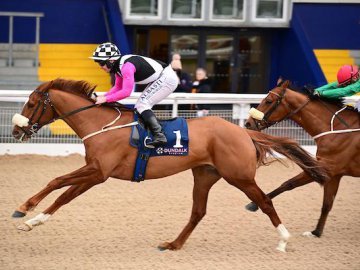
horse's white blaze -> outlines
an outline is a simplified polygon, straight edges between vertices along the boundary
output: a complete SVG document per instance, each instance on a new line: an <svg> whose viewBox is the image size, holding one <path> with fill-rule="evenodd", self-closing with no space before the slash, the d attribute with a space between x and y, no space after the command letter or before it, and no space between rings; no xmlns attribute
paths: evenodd
<svg viewBox="0 0 360 270"><path fill-rule="evenodd" d="M45 214L41 213L39 214L33 218L28 220L24 222L28 227L28 231L29 231L35 226L41 225L42 224L46 221L47 221L50 216L52 215L48 214ZM23 227L21 226L17 227L20 229L23 229Z"/></svg>
<svg viewBox="0 0 360 270"><path fill-rule="evenodd" d="M289 237L290 239L290 234L283 224L279 224L277 228L278 231L280 235L280 239L279 243L277 247L277 250L284 252L286 252L286 247Z"/></svg>
<svg viewBox="0 0 360 270"><path fill-rule="evenodd" d="M12 119L12 123L15 125L19 126L20 127L24 127L29 125L29 119L26 117L20 114L16 113L13 117Z"/></svg>
<svg viewBox="0 0 360 270"><path fill-rule="evenodd" d="M249 115L253 118L257 120L263 120L264 116L264 113L260 111L255 108L251 108L249 111Z"/></svg>

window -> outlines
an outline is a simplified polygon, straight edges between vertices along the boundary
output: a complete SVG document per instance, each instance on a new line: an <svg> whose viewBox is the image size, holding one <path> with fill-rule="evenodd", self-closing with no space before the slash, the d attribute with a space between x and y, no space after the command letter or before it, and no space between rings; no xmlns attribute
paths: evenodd
<svg viewBox="0 0 360 270"><path fill-rule="evenodd" d="M130 0L130 10L129 15L132 16L158 16L158 9L159 5L158 0Z"/></svg>
<svg viewBox="0 0 360 270"><path fill-rule="evenodd" d="M194 34L175 34L175 33L171 35L171 54L178 53L181 55L182 69L186 72L192 77L194 77L194 72L198 66L199 48L199 36Z"/></svg>
<svg viewBox="0 0 360 270"><path fill-rule="evenodd" d="M213 12L212 15L212 19L223 19L221 20L227 19L225 20L232 19L243 20L244 18L244 0L213 0L213 4L212 8Z"/></svg>
<svg viewBox="0 0 360 270"><path fill-rule="evenodd" d="M190 35L184 34L182 35L172 35L171 38L171 47L173 51L172 53L178 53L183 56L187 57L188 56L198 56L199 39L198 35Z"/></svg>
<svg viewBox="0 0 360 270"><path fill-rule="evenodd" d="M202 9L201 4L202 4L202 0L172 0L171 3L171 18L192 19L201 19L201 13Z"/></svg>
<svg viewBox="0 0 360 270"><path fill-rule="evenodd" d="M256 0L256 4L254 5L253 6L253 16L254 20L261 21L282 21L287 20L287 10L288 0Z"/></svg>

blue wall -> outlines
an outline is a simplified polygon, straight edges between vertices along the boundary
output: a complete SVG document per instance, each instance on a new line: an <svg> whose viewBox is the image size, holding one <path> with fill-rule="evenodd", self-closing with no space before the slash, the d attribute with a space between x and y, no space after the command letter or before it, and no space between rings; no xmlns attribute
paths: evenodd
<svg viewBox="0 0 360 270"><path fill-rule="evenodd" d="M42 12L45 16L41 18L40 29L40 43L102 43L110 40L106 30L103 7L106 11L113 40L125 54L129 51L126 35L124 35L124 27L122 23L120 11L117 0L18 0L12 0L10 1L0 1L0 11L27 12ZM35 18L14 17L14 42L19 43L31 43L35 41ZM0 17L0 42L8 42L8 31L9 23L8 17Z"/></svg>
<svg viewBox="0 0 360 270"><path fill-rule="evenodd" d="M360 50L360 4L294 3L290 28L280 29L268 28L272 38L271 52L270 83L269 87L274 86L279 76L293 80L300 85L309 83L317 86L327 83L313 53L313 49L347 49ZM122 53L131 53L133 34L132 27L123 25L118 0L0 0L0 11L35 12L42 12L46 15L41 20L40 43L99 43L110 41L110 36L107 34L103 9L106 11L110 29L112 41L119 46ZM16 17L14 21L14 42L21 43L29 43L35 41L35 18L22 18ZM8 42L8 17L0 17L0 42Z"/></svg>
<svg viewBox="0 0 360 270"><path fill-rule="evenodd" d="M296 15L304 30L307 38L311 46L316 49L345 49L360 50L360 4L342 4L338 3L328 4L295 3L293 7L293 17Z"/></svg>
<svg viewBox="0 0 360 270"><path fill-rule="evenodd" d="M326 80L318 63L312 48L306 38L300 22L295 14L292 19L290 28L286 29L278 29L272 36L272 49L271 54L272 62L270 78L270 88L274 87L278 78L280 77L291 80L294 83L299 86L310 84L314 86L319 86L325 84Z"/></svg>
<svg viewBox="0 0 360 270"><path fill-rule="evenodd" d="M279 76L291 80L298 85L310 84L314 86L319 86L323 85L327 82L314 54L313 49L337 49L360 50L360 4L325 4L295 3L293 7L293 12L290 24L290 28L274 30L272 34L270 88L274 87Z"/></svg>

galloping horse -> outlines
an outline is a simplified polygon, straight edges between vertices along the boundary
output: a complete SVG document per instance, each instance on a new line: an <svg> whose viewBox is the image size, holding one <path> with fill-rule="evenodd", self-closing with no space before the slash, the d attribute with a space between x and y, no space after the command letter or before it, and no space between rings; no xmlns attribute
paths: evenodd
<svg viewBox="0 0 360 270"><path fill-rule="evenodd" d="M255 130L262 130L285 119L291 119L298 124L314 138L317 146L317 150L316 157L329 172L331 180L325 183L324 188L323 204L320 217L316 227L312 232L306 232L302 235L320 237L323 232L327 217L332 208L338 189L341 178L345 175L356 177L360 177L360 117L358 113L354 111L345 109L340 102L334 102L326 101L314 96L310 90L302 92L289 89L290 81L279 81L278 86L271 90L258 106L256 110L252 109L253 113L246 123L246 127ZM315 181L312 177L305 173L301 173L296 176L283 183L280 187L267 194L271 199L284 192ZM251 211L257 211L257 206L253 203L247 204L247 209Z"/></svg>
<svg viewBox="0 0 360 270"><path fill-rule="evenodd" d="M42 84L31 94L21 113L14 116L13 120L14 124L13 135L16 139L27 140L44 125L57 119L61 118L83 139L86 151L86 165L75 171L50 181L47 186L38 193L30 198L14 212L13 217L23 217L51 192L66 186L70 186L53 204L40 214L21 225L17 229L28 231L35 226L42 224L62 206L66 204L95 185L105 182L110 177L131 181L137 150L129 145L130 130L129 126L134 120L134 111L122 109L119 111L112 107L95 105L91 97L93 89L89 84L83 81L74 81L57 79ZM290 234L281 222L270 200L257 185L254 179L257 166L266 163L266 155L276 151L291 159L319 182L325 183L327 179L327 173L321 166L294 141L287 138L278 138L255 131L249 131L217 117L207 117L199 119L188 120L189 140L189 156L168 156L153 157L149 160L145 178L154 179L169 176L191 168L194 176L193 205L190 220L179 235L174 241L160 244L159 249L165 249L176 250L181 248L196 226L205 215L209 189L222 177L230 184L241 190L267 214L280 235L279 250L284 251ZM110 127L107 132L101 132L104 126Z"/></svg>

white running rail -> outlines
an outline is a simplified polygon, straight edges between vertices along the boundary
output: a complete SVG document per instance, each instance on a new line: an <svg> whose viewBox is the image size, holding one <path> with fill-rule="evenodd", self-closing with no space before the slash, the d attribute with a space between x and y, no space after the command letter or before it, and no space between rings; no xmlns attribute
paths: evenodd
<svg viewBox="0 0 360 270"><path fill-rule="evenodd" d="M66 125L58 120L53 125L59 125L55 128L47 126L42 128L39 133L28 142L24 143L18 143L12 137L11 133L12 127L11 118L16 113L20 113L23 105L32 91L18 90L0 90L0 155L5 154L28 154L67 155L73 153L79 153L84 154L84 150L81 139L71 133ZM183 104L224 104L219 110L217 108L210 110L209 114L219 116L233 123L243 126L249 115L248 113L251 106L255 106L267 95L263 94L202 94L180 93L173 93L159 104L167 106L164 109L155 111L159 118L169 118L176 117L193 118L197 117L197 111L185 110L182 109ZM300 144L309 148L310 152L314 153L314 141L302 128L292 121L288 120L280 123L275 126L268 129L264 132L278 136L287 136L297 140ZM137 100L141 93L136 92L126 99L121 101L122 104L129 105L133 105ZM98 95L104 94L98 91Z"/></svg>

